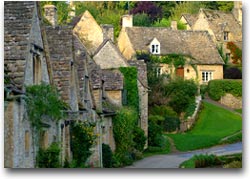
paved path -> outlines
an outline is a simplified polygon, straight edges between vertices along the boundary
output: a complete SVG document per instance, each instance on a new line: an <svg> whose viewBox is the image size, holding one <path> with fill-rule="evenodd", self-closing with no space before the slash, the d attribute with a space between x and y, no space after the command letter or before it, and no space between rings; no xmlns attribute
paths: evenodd
<svg viewBox="0 0 250 179"><path fill-rule="evenodd" d="M239 142L239 143L223 145L221 146L216 146L211 148L199 150L197 150L189 152L180 152L171 154L161 155L157 155L145 158L141 160L136 162L132 165L125 168L178 168L181 163L186 160L187 160L196 154L207 154L224 155L237 153L241 153L242 151L242 142Z"/></svg>

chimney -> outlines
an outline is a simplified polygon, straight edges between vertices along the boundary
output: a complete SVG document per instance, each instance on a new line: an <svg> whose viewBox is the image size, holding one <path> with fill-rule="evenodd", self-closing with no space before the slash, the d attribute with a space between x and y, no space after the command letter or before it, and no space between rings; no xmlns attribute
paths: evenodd
<svg viewBox="0 0 250 179"><path fill-rule="evenodd" d="M133 27L133 16L131 15L123 15L122 18L122 25L123 29L125 27Z"/></svg>
<svg viewBox="0 0 250 179"><path fill-rule="evenodd" d="M177 21L171 21L171 29L173 30L177 30Z"/></svg>
<svg viewBox="0 0 250 179"><path fill-rule="evenodd" d="M232 11L233 14L236 20L242 25L242 1L234 1L234 7Z"/></svg>
<svg viewBox="0 0 250 179"><path fill-rule="evenodd" d="M44 12L45 10L44 14L46 19L51 23L53 27L57 26L57 9L55 5L45 5L44 8Z"/></svg>
<svg viewBox="0 0 250 179"><path fill-rule="evenodd" d="M103 41L108 40L106 39L111 39L114 43L114 29L113 25L107 24L102 24L101 26L103 33Z"/></svg>

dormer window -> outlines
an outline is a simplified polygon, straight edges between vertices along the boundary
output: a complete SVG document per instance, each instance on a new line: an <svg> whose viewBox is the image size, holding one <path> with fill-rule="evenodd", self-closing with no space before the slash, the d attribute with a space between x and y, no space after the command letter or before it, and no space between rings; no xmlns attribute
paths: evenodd
<svg viewBox="0 0 250 179"><path fill-rule="evenodd" d="M160 43L159 42L155 37L152 42L150 44L150 53L155 54L160 54Z"/></svg>
<svg viewBox="0 0 250 179"><path fill-rule="evenodd" d="M229 32L228 31L224 31L224 41L228 41L229 39Z"/></svg>

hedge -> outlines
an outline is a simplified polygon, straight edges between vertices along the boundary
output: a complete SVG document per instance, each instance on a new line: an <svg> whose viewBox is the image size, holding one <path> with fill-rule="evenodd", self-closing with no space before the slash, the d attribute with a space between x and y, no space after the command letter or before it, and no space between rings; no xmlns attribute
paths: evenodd
<svg viewBox="0 0 250 179"><path fill-rule="evenodd" d="M217 101L220 100L221 97L225 95L225 93L229 93L235 96L236 97L241 97L242 95L242 80L227 80L223 79L225 80L213 80L209 81L208 86L208 93L210 98Z"/></svg>

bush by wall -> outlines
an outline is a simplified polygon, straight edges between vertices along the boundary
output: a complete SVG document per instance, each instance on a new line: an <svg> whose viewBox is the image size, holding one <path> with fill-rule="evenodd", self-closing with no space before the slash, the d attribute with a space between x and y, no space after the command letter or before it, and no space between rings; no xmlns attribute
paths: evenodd
<svg viewBox="0 0 250 179"><path fill-rule="evenodd" d="M146 139L147 139L145 135L143 130L139 127L137 125L134 129L133 134L134 148L139 151L142 152L144 149L144 147L146 143Z"/></svg>
<svg viewBox="0 0 250 179"><path fill-rule="evenodd" d="M208 93L211 99L218 101L221 97L225 95L225 93L230 93L235 96L237 97L242 96L242 80L210 80L208 84Z"/></svg>
<svg viewBox="0 0 250 179"><path fill-rule="evenodd" d="M240 69L236 67L229 67L231 68L226 68L224 71L224 79L242 79L242 73Z"/></svg>
<svg viewBox="0 0 250 179"><path fill-rule="evenodd" d="M40 148L38 152L36 163L36 165L40 168L59 168L61 167L59 157L60 153L60 149L58 144L57 143L53 143L46 149L44 149Z"/></svg>
<svg viewBox="0 0 250 179"><path fill-rule="evenodd" d="M163 128L160 124L161 124L163 120L164 122L164 118L162 116L153 115L149 116L148 121L149 119L148 126L148 145L151 146L161 147L162 146Z"/></svg>
<svg viewBox="0 0 250 179"><path fill-rule="evenodd" d="M71 133L72 145L71 143L72 149L73 159L75 164L74 165L75 168L80 168L85 167L85 163L88 158L92 153L90 149L94 144L96 137L95 133L94 135L94 130L95 124L87 122L76 122L72 124L74 125L69 126L71 127Z"/></svg>
<svg viewBox="0 0 250 179"><path fill-rule="evenodd" d="M110 168L112 167L113 159L112 161L113 155L112 151L109 145L103 143L102 146L102 157L103 167L106 168Z"/></svg>

